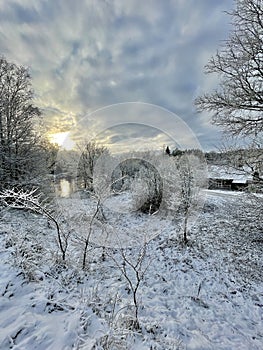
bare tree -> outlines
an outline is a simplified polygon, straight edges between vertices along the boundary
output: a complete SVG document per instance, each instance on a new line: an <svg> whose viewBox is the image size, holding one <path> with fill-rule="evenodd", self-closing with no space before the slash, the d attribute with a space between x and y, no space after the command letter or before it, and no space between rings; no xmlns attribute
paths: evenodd
<svg viewBox="0 0 263 350"><path fill-rule="evenodd" d="M115 182L122 180L118 178L112 181L111 171L105 171L107 170L113 170L115 166L108 152L104 152L100 157L97 164L95 169L95 163L93 168L92 189L88 192L90 193L90 197L94 202L95 206L93 212L90 214L84 213L79 224L78 232L82 232L82 242L84 245L82 261L82 268L85 269L87 264L87 260L88 250L91 240L91 239L96 237L91 237L93 232L99 226L105 233L105 229L104 225L107 219L106 218L103 208L105 202L112 194L112 188Z"/></svg>
<svg viewBox="0 0 263 350"><path fill-rule="evenodd" d="M231 140L232 145L227 147L223 146L223 152L227 156L229 165L236 169L241 170L253 177L253 189L262 189L263 179L262 173L263 149L263 44L263 7L262 0L236 0L236 7L232 12L228 13L232 19L233 29L228 40L225 41L220 51L212 58L206 66L206 73L215 73L219 75L220 79L220 84L218 89L211 93L205 94L196 99L196 104L199 111L207 110L213 113L213 122L217 125L221 126L229 136L240 137L241 143L233 145L233 140Z"/></svg>
<svg viewBox="0 0 263 350"><path fill-rule="evenodd" d="M146 262L148 242L144 241L143 245L137 248L132 249L138 252L129 256L129 248L120 248L117 252L121 255L117 258L113 253L108 250L109 255L125 279L128 285L130 291L132 295L132 299L134 310L134 318L130 322L129 326L133 329L138 330L140 329L139 316L139 308L138 291L144 279L147 270L151 262L151 259Z"/></svg>
<svg viewBox="0 0 263 350"><path fill-rule="evenodd" d="M221 126L227 131L234 135L259 137L263 130L263 119L262 117L263 105L263 11L262 0L236 0L236 7L233 11L229 13L232 19L233 29L228 40L225 41L223 46L209 62L206 66L206 73L216 73L221 77L219 88L213 92L205 94L196 100L196 104L199 111L207 110L213 112L213 122L217 125Z"/></svg>
<svg viewBox="0 0 263 350"><path fill-rule="evenodd" d="M104 146L99 145L96 141L90 141L88 142L84 142L83 144L79 144L78 147L81 153L81 155L78 166L78 177L83 184L83 185L85 189L93 190L93 178L95 165L98 158L104 154L108 154L109 153L106 147Z"/></svg>
<svg viewBox="0 0 263 350"><path fill-rule="evenodd" d="M97 197L94 197L96 202L95 209L93 213L89 219L89 222L87 228L85 231L86 234L84 238L84 247L82 261L82 269L84 270L86 267L88 250L91 238L92 233L94 229L94 225L100 212L104 215L103 213L102 204L103 206L102 199L100 196L95 196ZM82 222L84 218L82 216Z"/></svg>
<svg viewBox="0 0 263 350"><path fill-rule="evenodd" d="M2 183L19 183L27 179L31 179L38 173L39 159L43 153L39 144L40 136L34 129L34 122L40 115L40 110L32 104L33 98L33 91L31 87L31 78L29 74L28 69L8 62L3 57L0 60L0 179Z"/></svg>

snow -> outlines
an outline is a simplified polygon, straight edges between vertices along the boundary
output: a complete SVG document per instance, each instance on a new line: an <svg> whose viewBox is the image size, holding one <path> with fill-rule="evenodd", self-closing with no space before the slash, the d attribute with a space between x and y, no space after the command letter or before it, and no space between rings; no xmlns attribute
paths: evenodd
<svg viewBox="0 0 263 350"><path fill-rule="evenodd" d="M245 169L243 168L239 170L226 166L209 165L208 170L208 177L212 179L232 179L234 183L246 183L253 180L253 176L251 175L250 174L251 170L249 169Z"/></svg>
<svg viewBox="0 0 263 350"><path fill-rule="evenodd" d="M247 182L247 178L245 177L241 177L241 176L237 178L236 178L231 182L234 184L238 184L238 183L242 184L246 184Z"/></svg>
<svg viewBox="0 0 263 350"><path fill-rule="evenodd" d="M127 282L113 260L122 262L119 248L108 244L103 258L98 242L90 246L87 271L81 271L79 244L76 239L80 222L76 220L69 253L65 264L59 261L54 229L40 216L14 211L3 212L0 224L0 295L0 349L62 349L85 349L89 350L110 349L162 350L177 349L197 350L214 349L224 350L241 349L263 349L263 292L262 229L240 193L235 196L226 191L205 191L209 194L199 219L191 229L188 246L182 243L180 230L176 220L159 215L149 216L132 212L110 213L110 207L118 208L125 204L124 197L116 197L108 200L108 208L105 212L109 225L122 236L122 243L129 232L137 239L137 244L129 245L125 251L128 261L135 262L138 257L143 234L153 239L148 244L143 266L148 267L138 291L140 330L129 329L129 323L133 313L131 292ZM70 206L72 216L77 215L78 210L93 210L88 200L83 201L81 205L76 202L80 199L63 198L63 207Z"/></svg>

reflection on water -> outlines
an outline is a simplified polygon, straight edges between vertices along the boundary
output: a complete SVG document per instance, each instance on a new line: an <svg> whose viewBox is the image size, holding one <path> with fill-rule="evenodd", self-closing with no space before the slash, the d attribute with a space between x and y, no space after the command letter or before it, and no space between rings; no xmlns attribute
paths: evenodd
<svg viewBox="0 0 263 350"><path fill-rule="evenodd" d="M57 183L55 187L56 187L56 195L60 197L67 198L69 198L75 190L75 184L74 180L60 179L58 183Z"/></svg>

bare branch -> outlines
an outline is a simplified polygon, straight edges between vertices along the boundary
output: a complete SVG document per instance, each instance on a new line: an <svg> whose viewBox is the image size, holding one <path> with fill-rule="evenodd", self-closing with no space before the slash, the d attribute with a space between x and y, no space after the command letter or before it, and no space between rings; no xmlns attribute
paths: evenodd
<svg viewBox="0 0 263 350"><path fill-rule="evenodd" d="M256 0L237 0L236 9L229 13L233 21L233 29L228 40L225 41L222 48L215 56L211 58L205 69L206 73L215 73L219 75L220 81L219 88L211 93L202 95L196 99L196 104L198 111L208 110L207 111L213 112L213 123L223 127L223 129L235 135L258 135L263 132L263 119L262 115L263 107L263 37L262 33L263 23L263 12L262 1Z"/></svg>
<svg viewBox="0 0 263 350"><path fill-rule="evenodd" d="M6 207L14 209L19 209L31 211L47 217L47 218L53 222L56 228L59 248L62 254L62 260L65 260L68 243L68 235L63 235L58 221L52 213L52 212L48 207L47 203L47 199L41 199L42 197L41 193L39 193L37 188L29 190L16 189L6 189L0 192L0 200Z"/></svg>

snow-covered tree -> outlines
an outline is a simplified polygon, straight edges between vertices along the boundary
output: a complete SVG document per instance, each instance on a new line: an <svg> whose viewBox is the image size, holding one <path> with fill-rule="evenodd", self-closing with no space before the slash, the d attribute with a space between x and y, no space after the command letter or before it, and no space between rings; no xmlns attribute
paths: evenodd
<svg viewBox="0 0 263 350"><path fill-rule="evenodd" d="M187 234L191 217L195 217L198 213L202 206L204 194L200 191L206 187L206 176L204 164L200 163L200 160L196 157L192 155L188 156L185 155L180 158L178 163L179 179L180 208L183 214L183 237L185 244L188 241Z"/></svg>
<svg viewBox="0 0 263 350"><path fill-rule="evenodd" d="M195 219L202 207L204 196L203 190L206 186L206 181L207 177L206 170L206 163L201 161L199 158L191 154L189 155L185 154L181 156L163 159L161 167L162 171L161 173L163 181L163 193L161 209L171 214L174 218L178 218L178 222L182 222L183 235L185 244L187 241L187 233L191 224Z"/></svg>

